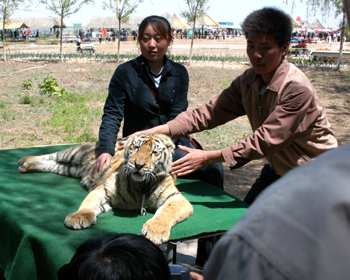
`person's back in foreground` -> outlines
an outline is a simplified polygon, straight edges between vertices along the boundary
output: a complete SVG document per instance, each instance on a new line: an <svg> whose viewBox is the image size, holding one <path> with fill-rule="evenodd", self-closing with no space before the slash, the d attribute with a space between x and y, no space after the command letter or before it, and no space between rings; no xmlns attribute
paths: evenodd
<svg viewBox="0 0 350 280"><path fill-rule="evenodd" d="M332 279L349 279L350 271L350 245L349 241L350 231L350 144L324 153L312 161L291 171L264 191L251 206L239 222L225 235L217 243L204 269L204 279L252 279L256 280L263 279L327 280Z"/></svg>

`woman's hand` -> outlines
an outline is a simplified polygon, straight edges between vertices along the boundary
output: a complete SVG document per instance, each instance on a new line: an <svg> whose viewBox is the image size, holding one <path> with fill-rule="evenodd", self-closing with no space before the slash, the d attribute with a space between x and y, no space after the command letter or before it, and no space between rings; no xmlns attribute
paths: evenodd
<svg viewBox="0 0 350 280"><path fill-rule="evenodd" d="M182 150L188 153L187 155L174 162L171 169L172 174L176 174L180 176L186 175L195 171L205 165L204 158L204 151L199 149L193 149L185 146L179 145L178 147Z"/></svg>
<svg viewBox="0 0 350 280"><path fill-rule="evenodd" d="M102 171L104 164L105 164L109 165L111 161L112 155L108 153L102 153L97 159L94 165L92 173L93 173L94 176L96 173L100 173Z"/></svg>

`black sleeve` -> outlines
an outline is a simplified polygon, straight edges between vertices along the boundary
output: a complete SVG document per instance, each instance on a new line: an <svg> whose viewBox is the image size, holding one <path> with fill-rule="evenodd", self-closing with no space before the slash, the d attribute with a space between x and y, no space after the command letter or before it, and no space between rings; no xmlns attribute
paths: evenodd
<svg viewBox="0 0 350 280"><path fill-rule="evenodd" d="M120 80L120 72L118 67L111 79L109 86L108 95L106 102L104 106L104 113L102 118L102 122L100 128L99 135L100 147L99 154L108 153L114 156L115 150L115 146L120 126L124 116L124 108L126 96L125 92L121 86Z"/></svg>

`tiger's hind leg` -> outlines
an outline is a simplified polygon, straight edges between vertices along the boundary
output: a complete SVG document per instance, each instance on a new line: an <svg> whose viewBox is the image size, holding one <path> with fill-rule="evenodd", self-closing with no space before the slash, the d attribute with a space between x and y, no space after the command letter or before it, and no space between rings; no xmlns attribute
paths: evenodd
<svg viewBox="0 0 350 280"><path fill-rule="evenodd" d="M68 176L76 178L81 178L81 174L87 169L85 168L91 168L92 163L95 161L97 153L98 145L95 143L89 143L91 144L86 144L75 146L65 150L50 154L38 156L28 156L23 158L18 161L18 171L21 173L31 173L35 172L50 173L54 173L60 175Z"/></svg>

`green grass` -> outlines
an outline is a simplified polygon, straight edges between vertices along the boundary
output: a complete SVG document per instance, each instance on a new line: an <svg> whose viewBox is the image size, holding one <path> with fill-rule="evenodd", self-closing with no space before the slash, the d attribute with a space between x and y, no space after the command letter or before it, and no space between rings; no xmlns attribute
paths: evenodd
<svg viewBox="0 0 350 280"><path fill-rule="evenodd" d="M76 99L73 94L70 94L71 99L70 97L67 101L66 96L58 97L56 102L49 110L52 115L50 118L42 123L43 127L48 126L59 134L62 128L65 138L69 142L82 142L97 141L96 137L91 136L93 135L90 125L94 120L101 117L102 113L102 109L98 109L90 108L85 102L86 100L82 101L80 100L86 98L85 96L79 99L79 95L75 94Z"/></svg>
<svg viewBox="0 0 350 280"><path fill-rule="evenodd" d="M210 130L208 130L198 133L191 135L195 138L202 144L204 149L213 150L217 150L232 145L236 142L241 140L247 137L251 133L251 129L249 125L246 126L241 124L234 121L229 122L223 125Z"/></svg>

